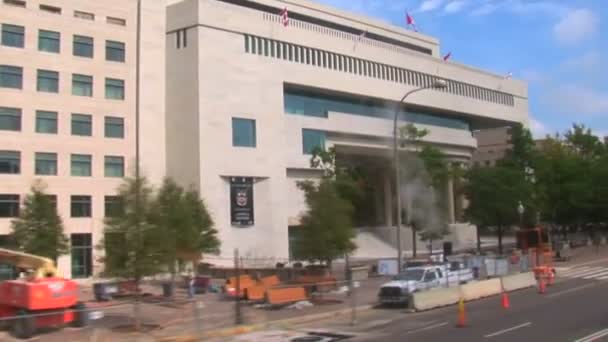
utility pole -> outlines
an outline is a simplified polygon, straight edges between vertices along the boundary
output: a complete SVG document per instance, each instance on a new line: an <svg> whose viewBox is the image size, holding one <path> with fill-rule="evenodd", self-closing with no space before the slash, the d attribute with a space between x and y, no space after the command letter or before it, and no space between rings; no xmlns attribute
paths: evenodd
<svg viewBox="0 0 608 342"><path fill-rule="evenodd" d="M136 262L139 261L141 245L141 200L140 196L141 190L140 159L140 77L141 49L141 0L137 0L137 4L136 13L137 17L136 22L136 71L135 94L135 200L136 232L138 245L136 249ZM141 275L136 271L136 291L134 307L135 328L139 331L140 325L140 297L139 284ZM139 266L135 265L136 270Z"/></svg>
<svg viewBox="0 0 608 342"><path fill-rule="evenodd" d="M236 287L235 316L235 324L240 325L243 323L241 310L240 295L241 291L240 276L240 271L239 252L238 248L234 248L234 263L235 269Z"/></svg>

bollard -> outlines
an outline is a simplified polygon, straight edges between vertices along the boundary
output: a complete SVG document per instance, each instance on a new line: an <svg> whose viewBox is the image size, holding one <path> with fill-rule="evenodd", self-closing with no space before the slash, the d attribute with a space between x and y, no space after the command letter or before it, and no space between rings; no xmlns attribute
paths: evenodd
<svg viewBox="0 0 608 342"><path fill-rule="evenodd" d="M503 290L502 299L502 306L504 309L508 309L510 307L510 303L509 299L508 294L507 292Z"/></svg>
<svg viewBox="0 0 608 342"><path fill-rule="evenodd" d="M539 294L544 294L546 289L546 287L544 279L542 275L540 275L539 278Z"/></svg>
<svg viewBox="0 0 608 342"><path fill-rule="evenodd" d="M464 299L462 298L461 298L458 305L458 318L457 327L459 327L461 328L466 326L466 316Z"/></svg>

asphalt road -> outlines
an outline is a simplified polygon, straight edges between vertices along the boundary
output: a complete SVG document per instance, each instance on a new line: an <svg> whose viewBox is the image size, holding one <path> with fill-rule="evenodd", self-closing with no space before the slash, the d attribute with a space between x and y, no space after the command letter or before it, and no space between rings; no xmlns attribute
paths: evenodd
<svg viewBox="0 0 608 342"><path fill-rule="evenodd" d="M450 307L418 314L405 314L400 310L393 310L393 314L396 318L376 328L366 329L365 335L355 340L362 341L473 341L578 341L582 342L608 340L608 282L604 281L577 279L569 279L549 287L546 293L542 295L534 288L510 294L510 309L502 309L500 297L493 297L469 303L465 306L467 326L463 328L457 327L457 307ZM377 310L376 315L386 316L387 309Z"/></svg>

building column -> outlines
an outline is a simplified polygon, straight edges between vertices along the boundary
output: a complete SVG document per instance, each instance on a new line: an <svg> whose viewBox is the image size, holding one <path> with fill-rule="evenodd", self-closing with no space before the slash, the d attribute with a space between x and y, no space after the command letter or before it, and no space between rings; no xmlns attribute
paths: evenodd
<svg viewBox="0 0 608 342"><path fill-rule="evenodd" d="M382 179L377 179L375 183L374 192L374 206L375 218L376 224L380 224L384 219L383 204L383 189L384 185Z"/></svg>
<svg viewBox="0 0 608 342"><path fill-rule="evenodd" d="M385 174L384 177L384 222L387 227L393 226L393 212L392 185L391 178Z"/></svg>
<svg viewBox="0 0 608 342"><path fill-rule="evenodd" d="M448 223L451 224L455 223L455 209L454 188L454 183L452 177L449 177L447 183L447 205Z"/></svg>

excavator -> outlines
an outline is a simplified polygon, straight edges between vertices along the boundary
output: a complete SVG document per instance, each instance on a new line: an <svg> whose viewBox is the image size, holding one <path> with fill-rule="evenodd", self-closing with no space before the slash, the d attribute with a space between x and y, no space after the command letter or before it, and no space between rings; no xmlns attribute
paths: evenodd
<svg viewBox="0 0 608 342"><path fill-rule="evenodd" d="M0 320L10 327L11 332L15 337L26 339L34 335L39 328L61 326L68 324L77 327L83 327L87 325L89 320L89 314L85 305L79 301L79 288L77 282L62 277L51 259L8 249L0 248L0 264L9 264L22 271L18 279L0 281Z"/></svg>

